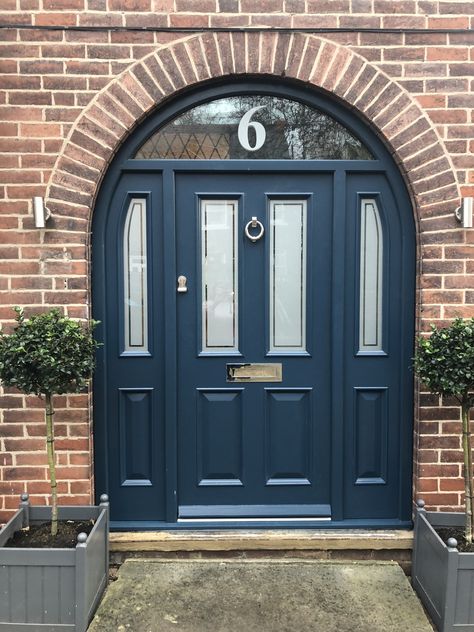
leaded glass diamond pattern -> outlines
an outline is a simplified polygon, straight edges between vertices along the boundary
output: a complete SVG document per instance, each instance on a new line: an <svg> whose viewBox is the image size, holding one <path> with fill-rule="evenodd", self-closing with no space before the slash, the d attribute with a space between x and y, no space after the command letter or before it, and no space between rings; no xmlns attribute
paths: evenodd
<svg viewBox="0 0 474 632"><path fill-rule="evenodd" d="M180 125L173 129L174 125L169 125L160 133L154 135L142 146L135 158L148 159L158 158L165 159L229 159L230 131L228 126L220 126L218 130L215 125L211 132L204 126L189 127Z"/></svg>

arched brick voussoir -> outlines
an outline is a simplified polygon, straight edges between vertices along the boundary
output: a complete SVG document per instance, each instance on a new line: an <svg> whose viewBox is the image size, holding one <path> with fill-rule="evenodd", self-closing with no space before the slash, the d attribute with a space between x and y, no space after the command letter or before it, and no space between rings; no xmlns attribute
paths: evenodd
<svg viewBox="0 0 474 632"><path fill-rule="evenodd" d="M75 123L52 172L47 194L48 198L80 205L95 199L100 182L113 157L124 140L137 125L165 99L185 88L219 77L271 75L289 78L323 89L357 111L379 134L391 151L404 174L421 216L435 213L435 205L460 198L453 169L438 133L417 102L398 84L373 64L344 46L309 34L256 32L208 33L187 36L176 42L163 46L137 62L112 81L94 98ZM432 167L420 170L425 163Z"/></svg>

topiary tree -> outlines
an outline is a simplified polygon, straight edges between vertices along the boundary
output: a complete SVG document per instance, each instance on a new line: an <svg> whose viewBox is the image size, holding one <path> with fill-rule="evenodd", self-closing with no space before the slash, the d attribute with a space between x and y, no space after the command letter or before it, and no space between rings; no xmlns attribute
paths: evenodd
<svg viewBox="0 0 474 632"><path fill-rule="evenodd" d="M432 324L432 334L428 337L419 337L415 359L415 371L425 385L434 393L444 396L450 396L455 398L461 406L462 428L462 442L464 458L465 500L465 511L466 515L465 536L467 542L472 544L474 537L473 504L473 483L472 450L470 426L470 411L474 404L474 318L466 319L456 318L448 328L437 328Z"/></svg>
<svg viewBox="0 0 474 632"><path fill-rule="evenodd" d="M0 380L6 386L12 386L27 394L35 394L44 398L45 404L46 439L49 471L50 475L52 515L51 533L53 537L57 534L58 522L56 469L53 416L54 418L53 398L55 394L71 393L83 390L91 376L94 366L95 351L98 346L91 333L96 323L92 321L89 325L82 325L64 316L56 309L25 319L22 308L15 307L17 325L10 335L0 331Z"/></svg>

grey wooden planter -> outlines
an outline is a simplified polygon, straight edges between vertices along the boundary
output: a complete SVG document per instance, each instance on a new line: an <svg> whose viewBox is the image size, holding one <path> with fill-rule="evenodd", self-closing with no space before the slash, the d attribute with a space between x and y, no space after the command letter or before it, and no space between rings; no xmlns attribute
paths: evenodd
<svg viewBox="0 0 474 632"><path fill-rule="evenodd" d="M464 527L465 517L463 513L425 512L423 501L418 501L415 524L412 570L412 584L435 624L440 632L474 632L474 553L459 552L455 546L447 546L436 533L433 527Z"/></svg>
<svg viewBox="0 0 474 632"><path fill-rule="evenodd" d="M75 549L6 548L5 544L14 532L28 525L51 520L51 507L30 506L27 495L23 495L19 510L0 532L0 630L12 632L85 632L107 583L108 573L108 554L109 508L108 497L103 495L99 506L64 506L59 508L59 519L84 520L94 519L95 523L90 535L80 534Z"/></svg>

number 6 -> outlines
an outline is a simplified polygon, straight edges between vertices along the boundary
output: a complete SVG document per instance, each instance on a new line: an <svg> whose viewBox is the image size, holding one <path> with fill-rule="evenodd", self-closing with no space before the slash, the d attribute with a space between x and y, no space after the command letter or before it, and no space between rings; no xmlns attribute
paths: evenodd
<svg viewBox="0 0 474 632"><path fill-rule="evenodd" d="M248 151L256 151L262 147L266 138L266 131L264 127L260 122L252 121L250 120L254 113L266 106L257 106L250 109L242 118L238 127L238 139L242 147ZM249 140L249 128L253 128L256 137L254 146L251 146Z"/></svg>

